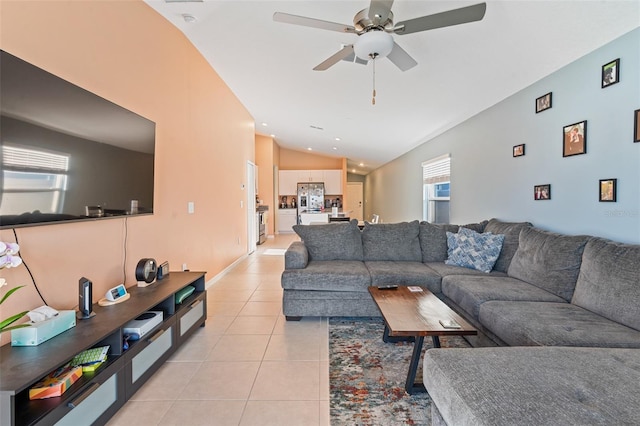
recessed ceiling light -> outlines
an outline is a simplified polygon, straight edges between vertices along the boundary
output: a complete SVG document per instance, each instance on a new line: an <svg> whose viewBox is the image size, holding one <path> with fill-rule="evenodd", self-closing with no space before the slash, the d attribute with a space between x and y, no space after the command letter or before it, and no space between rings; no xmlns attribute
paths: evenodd
<svg viewBox="0 0 640 426"><path fill-rule="evenodd" d="M312 148L310 147L307 148L308 151L312 151Z"/></svg>
<svg viewBox="0 0 640 426"><path fill-rule="evenodd" d="M356 173L356 169L352 169L352 173Z"/></svg>
<svg viewBox="0 0 640 426"><path fill-rule="evenodd" d="M359 165L360 167L364 167L364 163L360 163Z"/></svg>
<svg viewBox="0 0 640 426"><path fill-rule="evenodd" d="M261 125L265 127L269 125L265 122L262 122Z"/></svg>
<svg viewBox="0 0 640 426"><path fill-rule="evenodd" d="M339 150L338 149L338 147L335 146L331 148L334 150L335 151Z"/></svg>
<svg viewBox="0 0 640 426"><path fill-rule="evenodd" d="M338 137L336 137L335 139L336 141L340 141L342 140Z"/></svg>
<svg viewBox="0 0 640 426"><path fill-rule="evenodd" d="M277 136L274 134L269 135L273 138L274 138Z"/></svg>

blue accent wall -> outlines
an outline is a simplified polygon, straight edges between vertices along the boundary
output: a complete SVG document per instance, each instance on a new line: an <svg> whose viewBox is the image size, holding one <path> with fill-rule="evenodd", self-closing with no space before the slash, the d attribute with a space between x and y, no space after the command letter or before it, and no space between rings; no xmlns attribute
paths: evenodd
<svg viewBox="0 0 640 426"><path fill-rule="evenodd" d="M395 222L422 218L422 162L447 153L451 153L451 223L464 224L494 217L508 221L529 221L540 228L568 234L589 234L625 242L640 243L640 143L634 143L634 110L640 109L640 27L579 59L444 133L424 143L413 150L367 175L365 217L377 212L384 222ZM587 153L563 158L563 126L587 120ZM620 82L601 89L602 65L620 57ZM618 183L617 203L599 202L599 179L616 178ZM535 114L535 99L552 91L552 108ZM534 185L551 184L551 200L534 201ZM525 143L525 156L513 158L513 146Z"/></svg>

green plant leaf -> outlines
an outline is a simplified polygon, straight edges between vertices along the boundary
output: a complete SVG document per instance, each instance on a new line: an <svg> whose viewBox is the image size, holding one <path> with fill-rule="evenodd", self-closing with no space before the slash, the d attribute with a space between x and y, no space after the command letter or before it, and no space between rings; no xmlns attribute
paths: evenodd
<svg viewBox="0 0 640 426"><path fill-rule="evenodd" d="M7 292L0 300L0 304L1 304L10 296L16 291L21 288L26 286L23 285L21 286L19 286L15 287L8 291Z"/></svg>
<svg viewBox="0 0 640 426"><path fill-rule="evenodd" d="M27 327L31 325L29 324L25 324L9 327L8 326L21 318L26 315L29 311L25 311L18 314L12 316L0 322L0 333L11 329Z"/></svg>

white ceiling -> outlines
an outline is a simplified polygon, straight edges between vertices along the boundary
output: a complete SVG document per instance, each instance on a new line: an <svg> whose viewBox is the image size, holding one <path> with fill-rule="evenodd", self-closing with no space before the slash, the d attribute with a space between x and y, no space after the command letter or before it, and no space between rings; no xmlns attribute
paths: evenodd
<svg viewBox="0 0 640 426"><path fill-rule="evenodd" d="M148 4L181 30L204 56L254 117L257 133L273 134L279 146L299 150L312 149L314 153L348 158L349 170L366 173L416 147L582 56L640 25L640 1L520 1L487 1L487 11L482 21L407 35L394 35L394 40L418 62L418 66L403 73L385 58L376 64L376 104L372 105L372 64L364 65L342 61L325 71L312 71L314 67L340 49L342 44L353 44L359 36L276 22L271 18L276 11L351 25L355 14L369 6L369 0L337 1L260 1L226 0L183 1L145 0ZM395 0L392 9L395 22L475 4L480 1L427 1ZM196 22L186 23L182 14L191 14Z"/></svg>

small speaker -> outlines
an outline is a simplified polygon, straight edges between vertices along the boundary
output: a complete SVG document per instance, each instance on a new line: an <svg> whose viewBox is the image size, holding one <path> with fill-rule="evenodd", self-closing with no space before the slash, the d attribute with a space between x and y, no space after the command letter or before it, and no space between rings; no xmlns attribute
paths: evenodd
<svg viewBox="0 0 640 426"><path fill-rule="evenodd" d="M79 311L77 314L77 319L88 319L96 315L92 310L93 303L92 302L92 282L83 276L79 281L79 304L78 302Z"/></svg>

